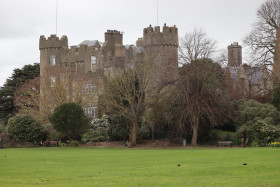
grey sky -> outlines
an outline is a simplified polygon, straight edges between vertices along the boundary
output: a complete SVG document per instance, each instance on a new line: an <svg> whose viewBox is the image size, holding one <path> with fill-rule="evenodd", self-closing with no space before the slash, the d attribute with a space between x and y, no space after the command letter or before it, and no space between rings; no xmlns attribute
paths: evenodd
<svg viewBox="0 0 280 187"><path fill-rule="evenodd" d="M92 40L97 39L100 41L104 41L104 32L108 29L124 31L124 44L134 44L138 37L142 37L143 28L149 26L149 24L156 25L157 18L156 13L156 8L157 0L59 0L58 7L58 35L68 35L69 45L75 45L85 40ZM187 32L191 31L194 27L203 29L212 38L218 41L218 48L225 48L231 43L236 41L241 43L245 35L249 33L256 18L256 9L266 0L159 0L159 25L162 26L165 22L168 25L176 25L179 30L179 35L182 36ZM7 78L10 77L14 68L20 68L24 65L39 62L39 53L38 44L40 35L48 36L56 33L56 0L1 0L0 11L0 84L1 87Z"/></svg>

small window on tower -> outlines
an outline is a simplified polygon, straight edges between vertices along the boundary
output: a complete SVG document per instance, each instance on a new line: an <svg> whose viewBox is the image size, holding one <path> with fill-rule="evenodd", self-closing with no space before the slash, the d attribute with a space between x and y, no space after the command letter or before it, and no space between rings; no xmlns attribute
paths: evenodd
<svg viewBox="0 0 280 187"><path fill-rule="evenodd" d="M56 65L56 62L55 57L56 59L55 55L51 55L50 58L50 65Z"/></svg>
<svg viewBox="0 0 280 187"><path fill-rule="evenodd" d="M96 65L96 56L91 56L91 67L91 71L93 71L93 67L92 66L95 65Z"/></svg>

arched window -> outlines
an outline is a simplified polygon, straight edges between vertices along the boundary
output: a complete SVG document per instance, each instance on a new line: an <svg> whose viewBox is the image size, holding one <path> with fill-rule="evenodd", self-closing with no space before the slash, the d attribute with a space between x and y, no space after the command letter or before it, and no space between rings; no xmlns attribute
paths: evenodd
<svg viewBox="0 0 280 187"><path fill-rule="evenodd" d="M56 65L56 58L55 60L56 56L55 55L51 55L50 58L50 65Z"/></svg>

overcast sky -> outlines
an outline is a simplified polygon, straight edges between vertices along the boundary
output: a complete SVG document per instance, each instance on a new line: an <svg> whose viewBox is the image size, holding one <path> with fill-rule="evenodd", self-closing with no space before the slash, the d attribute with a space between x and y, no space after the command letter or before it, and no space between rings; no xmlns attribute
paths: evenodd
<svg viewBox="0 0 280 187"><path fill-rule="evenodd" d="M157 0L59 0L58 5L58 36L64 35L68 36L69 45L76 45L85 40L95 40L104 41L104 33L107 29L124 31L124 44L135 44L136 39L142 36L143 28L148 27L151 23L154 27L157 23ZM256 9L266 0L159 0L159 25L162 26L165 22L169 26L176 25L179 30L179 36L183 36L186 32L190 32L195 28L201 28L212 38L218 41L218 48L225 48L233 42L237 42L241 43L245 35L249 33L256 18ZM31 64L35 62L39 62L39 39L40 35L48 36L56 33L56 4L57 0L1 0L0 13L0 87L4 84L6 78L10 77L14 68L20 68L27 64Z"/></svg>

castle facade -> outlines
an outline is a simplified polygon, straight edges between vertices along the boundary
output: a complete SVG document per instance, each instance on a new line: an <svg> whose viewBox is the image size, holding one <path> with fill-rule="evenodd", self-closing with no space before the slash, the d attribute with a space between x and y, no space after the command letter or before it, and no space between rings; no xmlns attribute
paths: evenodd
<svg viewBox="0 0 280 187"><path fill-rule="evenodd" d="M233 98L238 99L255 99L263 97L269 94L273 88L273 83L271 75L268 70L265 66L257 66L253 67L246 65L242 64L242 46L237 44L239 43L235 42L228 46L228 63L227 72L230 76L230 81L229 85L233 95Z"/></svg>
<svg viewBox="0 0 280 187"><path fill-rule="evenodd" d="M47 38L42 35L39 40L40 58L40 76L42 80L49 80L49 87L43 90L42 86L47 84L41 82L41 97L50 99L53 95L49 94L49 90L53 89L59 78L61 78L61 69L71 69L74 74L82 74L87 77L86 83L80 79L75 80L75 85L71 94L77 94L78 86L82 86L82 94L86 97L89 95L93 95L90 100L86 100L82 105L87 115L93 118L97 118L98 95L103 93L104 78L113 78L117 75L123 73L137 64L140 65L146 57L151 58L150 63L154 63L158 67L162 68L161 74L156 75L157 85L164 81L174 81L178 75L178 29L175 25L170 27L165 24L162 29L158 26L154 27L149 26L143 29L143 37L138 39L135 45L123 45L123 34L116 30L108 30L105 33L105 41L101 42L97 40L86 40L75 46L68 47L68 40L67 36L58 37L54 34ZM50 110L53 110L55 106L45 107ZM60 72L60 73L55 75L54 72Z"/></svg>

